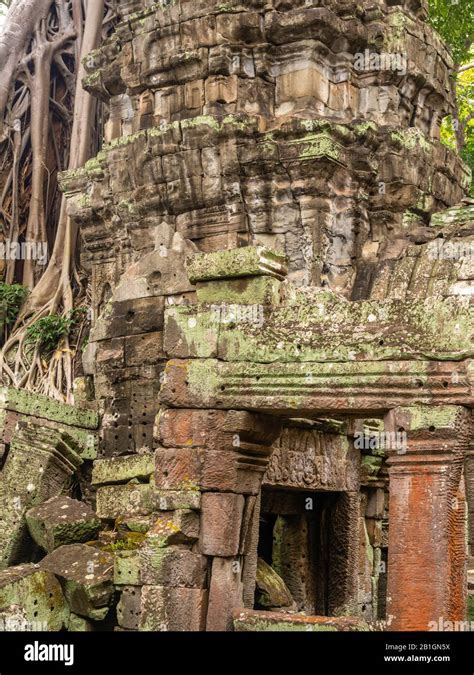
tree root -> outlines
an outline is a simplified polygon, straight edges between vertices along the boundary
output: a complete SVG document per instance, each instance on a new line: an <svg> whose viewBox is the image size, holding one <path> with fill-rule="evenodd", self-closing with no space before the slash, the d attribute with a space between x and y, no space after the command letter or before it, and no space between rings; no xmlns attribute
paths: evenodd
<svg viewBox="0 0 474 675"><path fill-rule="evenodd" d="M63 401L73 402L73 386L76 357L87 329L86 313L71 335L63 335L53 353L43 354L41 344L32 344L27 330L41 318L57 314L67 317L77 308L86 306L87 294L76 266L78 239L77 228L67 215L65 201L58 188L57 173L65 168L76 169L88 160L98 113L96 101L80 86L85 73L81 60L98 46L104 32L112 27L115 15L114 0L15 0L8 13L3 34L0 38L0 146L5 158L0 169L0 223L4 224L0 237L11 243L26 241L35 244L47 242L51 252L47 266L43 267L35 260L7 260L1 273L6 283L21 283L30 288L30 293L0 351L0 380L3 384L33 390ZM18 23L23 27L19 35L15 33Z"/></svg>

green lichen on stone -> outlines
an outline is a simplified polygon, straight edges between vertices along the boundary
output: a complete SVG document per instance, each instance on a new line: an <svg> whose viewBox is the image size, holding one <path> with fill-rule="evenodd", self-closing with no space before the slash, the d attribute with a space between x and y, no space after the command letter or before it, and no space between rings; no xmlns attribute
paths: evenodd
<svg viewBox="0 0 474 675"><path fill-rule="evenodd" d="M168 511L173 511L178 509L189 510L199 510L201 503L201 493L196 490L185 490L181 491L173 490L162 490L155 487L152 491L152 503L155 510Z"/></svg>
<svg viewBox="0 0 474 675"><path fill-rule="evenodd" d="M281 576L269 565L263 559L258 558L257 564L256 581L256 602L261 607L291 607L293 602L291 594Z"/></svg>
<svg viewBox="0 0 474 675"><path fill-rule="evenodd" d="M380 470L382 466L382 458L377 456L371 455L366 455L362 457L361 466L363 473L368 477L372 477L377 475Z"/></svg>
<svg viewBox="0 0 474 675"><path fill-rule="evenodd" d="M200 361L201 367L197 368L194 368L192 363L188 373L188 379L190 390L202 397L203 404L206 405L206 402L219 387L219 378L214 365L216 361L209 359L204 361Z"/></svg>
<svg viewBox="0 0 474 675"><path fill-rule="evenodd" d="M127 529L132 532L145 533L148 531L153 524L155 519L153 516L149 515L150 516L133 516L124 518L120 518L116 519L116 525Z"/></svg>
<svg viewBox="0 0 474 675"><path fill-rule="evenodd" d="M83 87L87 89L93 89L101 83L102 78L102 74L100 70L97 70L85 76L82 81Z"/></svg>
<svg viewBox="0 0 474 675"><path fill-rule="evenodd" d="M305 616L301 614L286 614L278 612L244 610L233 613L234 631L241 632L307 632L359 631L368 631L368 625L362 620L352 617L335 617Z"/></svg>
<svg viewBox="0 0 474 675"><path fill-rule="evenodd" d="M95 537L100 529L100 521L89 506L77 500L72 499L65 495L58 495L31 509L26 514L26 521L30 534L35 542L46 551L51 551L60 546L68 544L85 542Z"/></svg>
<svg viewBox="0 0 474 675"><path fill-rule="evenodd" d="M92 476L92 485L102 485L127 482L133 478L137 478L147 480L154 470L154 455L150 453L138 454L113 458L99 459L94 462Z"/></svg>
<svg viewBox="0 0 474 675"><path fill-rule="evenodd" d="M433 214L431 218L430 224L435 227L444 227L457 224L460 225L474 220L474 204L472 205L467 205L463 207L455 207Z"/></svg>
<svg viewBox="0 0 474 675"><path fill-rule="evenodd" d="M138 552L130 550L128 551L120 551L115 554L113 582L116 585L139 585L140 581L140 566Z"/></svg>
<svg viewBox="0 0 474 675"><path fill-rule="evenodd" d="M101 518L111 520L123 516L146 515L152 510L151 505L151 492L149 484L131 483L124 485L108 485L97 488L97 515Z"/></svg>
<svg viewBox="0 0 474 675"><path fill-rule="evenodd" d="M384 412L389 408L401 404L394 401L430 402L432 395L426 388L433 369L430 361L361 361L322 363L274 363L224 362L213 359L183 361L169 361L167 368L182 368L186 383L177 390L167 384L162 389L162 399L165 404L183 407L197 407L225 409L257 409L262 411L326 409L325 405L336 406L341 413L355 409L362 404L364 411ZM393 377L403 378L403 391L392 395L389 403L386 398L373 395L374 390L387 388ZM463 375L469 369L471 379L474 374L474 366L470 361L462 368Z"/></svg>
<svg viewBox="0 0 474 675"><path fill-rule="evenodd" d="M474 622L474 595L473 593L469 593L467 597L467 620L473 622Z"/></svg>
<svg viewBox="0 0 474 675"><path fill-rule="evenodd" d="M199 358L217 357L217 343L220 317L219 308L206 307L203 311L196 312L194 306L182 306L170 306L165 313L165 336L164 349L167 354L177 358L191 354Z"/></svg>
<svg viewBox="0 0 474 675"><path fill-rule="evenodd" d="M413 150L417 148L420 148L426 152L431 152L432 147L426 136L424 135L422 131L414 127L410 128L391 132L390 137L392 141L398 144L403 148L407 150Z"/></svg>
<svg viewBox="0 0 474 675"><path fill-rule="evenodd" d="M147 534L138 532L128 532L121 538L110 544L101 547L101 550L113 553L135 551L140 548Z"/></svg>
<svg viewBox="0 0 474 675"><path fill-rule="evenodd" d="M206 254L197 254L188 258L187 263L188 276L191 282L228 278L255 276L274 276L281 279L285 276L287 268L285 256L263 246L245 247Z"/></svg>
<svg viewBox="0 0 474 675"><path fill-rule="evenodd" d="M337 627L329 625L319 624L311 624L268 621L262 619L257 621L239 622L235 629L240 632L326 632L337 632Z"/></svg>
<svg viewBox="0 0 474 675"><path fill-rule="evenodd" d="M342 159L342 147L329 134L323 133L311 133L301 138L287 142L289 146L299 146L298 159L305 160L318 158L323 156L337 161Z"/></svg>
<svg viewBox="0 0 474 675"><path fill-rule="evenodd" d="M362 136L366 135L370 131L374 131L374 132L378 131L378 127L376 123L371 121L360 123L354 126L353 129L357 136Z"/></svg>
<svg viewBox="0 0 474 675"><path fill-rule="evenodd" d="M407 229L411 227L415 224L418 224L421 220L419 215L415 213L410 210L408 210L403 213L402 220L402 226Z"/></svg>
<svg viewBox="0 0 474 675"><path fill-rule="evenodd" d="M37 630L58 631L68 624L69 610L59 583L54 575L40 569L37 565L27 564L9 568L0 573L0 612L14 606L20 608L31 630Z"/></svg>
<svg viewBox="0 0 474 675"><path fill-rule="evenodd" d="M249 304L249 305L258 304L266 305L279 303L281 290L281 283L278 279L270 277L243 277L236 279L216 280L197 284L197 298L200 303L234 303L242 305Z"/></svg>
<svg viewBox="0 0 474 675"><path fill-rule="evenodd" d="M228 3L222 3L218 5L215 9L216 14L217 13L229 13L236 12L240 11L231 4L232 3L226 2Z"/></svg>
<svg viewBox="0 0 474 675"><path fill-rule="evenodd" d="M229 114L224 117L220 123L219 119L215 116L211 115L201 115L183 120L179 123L182 130L186 129L206 126L217 132L219 132L223 130L226 125L240 131L244 131L248 130L254 126L256 122L256 118L251 116L235 114Z"/></svg>
<svg viewBox="0 0 474 675"><path fill-rule="evenodd" d="M272 311L261 312L252 319L244 307L229 305L227 313L223 307L222 316L229 315L231 308L235 321L219 321L219 333L218 358L229 361L292 362L419 359L452 361L470 358L474 353L471 336L474 332L474 309L459 298L448 298L433 305L432 300L402 302L398 300L348 302L333 294L321 293L314 296L311 303L275 306ZM192 330L182 322L181 338L185 344L192 339ZM411 260L407 258L407 283L412 270ZM200 310L198 306L195 322L197 323ZM201 311L208 312L208 306L203 306ZM196 355L191 352L185 356Z"/></svg>
<svg viewBox="0 0 474 675"><path fill-rule="evenodd" d="M2 387L0 390L0 408L11 410L16 412L65 424L67 426L71 425L88 429L97 429L99 424L99 418L97 413L89 410L82 410L74 406L68 405L48 397L21 389Z"/></svg>
<svg viewBox="0 0 474 675"><path fill-rule="evenodd" d="M114 588L112 583L114 559L111 554L84 544L74 544L60 547L41 560L40 567L52 573L61 580L63 591L69 607L74 613L84 617L99 621L104 619L108 612L113 599Z"/></svg>
<svg viewBox="0 0 474 675"><path fill-rule="evenodd" d="M397 408L397 416L401 416L406 415L409 422L410 431L432 430L451 429L454 431L458 428L459 414L459 407L447 405L442 406L418 405L417 406L403 407Z"/></svg>
<svg viewBox="0 0 474 675"><path fill-rule="evenodd" d="M384 51L393 53L400 52L405 53L406 49L406 42L407 26L412 23L407 15L402 11L395 11L388 14L388 30L383 33L383 37L382 46Z"/></svg>
<svg viewBox="0 0 474 675"><path fill-rule="evenodd" d="M70 632L93 632L95 629L93 624L85 618L71 612L69 619L67 629Z"/></svg>

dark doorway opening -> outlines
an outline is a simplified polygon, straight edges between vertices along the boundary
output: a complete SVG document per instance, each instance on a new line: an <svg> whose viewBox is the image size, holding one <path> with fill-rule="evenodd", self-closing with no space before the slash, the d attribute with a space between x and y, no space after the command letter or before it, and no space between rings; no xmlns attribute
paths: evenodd
<svg viewBox="0 0 474 675"><path fill-rule="evenodd" d="M340 509L341 493L331 492L311 492L263 488L262 493L258 553L259 558L263 559L285 583L295 603L297 611L311 615L330 616L341 600L337 596L337 582L343 557L339 540L333 523L336 511Z"/></svg>

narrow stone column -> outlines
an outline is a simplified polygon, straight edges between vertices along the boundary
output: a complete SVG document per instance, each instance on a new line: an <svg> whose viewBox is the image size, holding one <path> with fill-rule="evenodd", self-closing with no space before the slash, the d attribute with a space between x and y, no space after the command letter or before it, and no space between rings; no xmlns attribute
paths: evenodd
<svg viewBox="0 0 474 675"><path fill-rule="evenodd" d="M254 529L258 524L258 498L264 473L272 450L272 443L281 431L279 421L267 416L241 411L200 410L195 409L169 409L161 411L156 424L156 468L153 486L155 499L165 507L171 496L175 501L177 496L188 505L191 494L195 502L192 508L199 513L198 538L192 549L193 561L200 564L205 558L208 572L205 588L199 575L199 592L187 587L196 585L194 567L183 570L179 578L164 577L160 566L159 585L145 587L145 597L151 596L150 607L145 607L147 614L162 613L170 629L219 631L232 629L232 615L234 610L243 608L254 590L257 549ZM181 592L180 602L175 602L170 593ZM160 553L160 562L167 553L162 549ZM182 602L184 597L189 597L189 604Z"/></svg>
<svg viewBox="0 0 474 675"><path fill-rule="evenodd" d="M474 554L474 439L471 437L471 443L466 453L465 464L465 485L468 510L468 538L469 552L472 557Z"/></svg>
<svg viewBox="0 0 474 675"><path fill-rule="evenodd" d="M466 543L465 539L466 511L462 480L464 455L468 446L470 430L470 411L460 406L419 406L410 408L398 408L391 411L386 417L386 429L393 432L406 432L407 445L388 460L390 480L388 580L387 617L390 630L424 630L435 629L445 621L464 620L466 610Z"/></svg>

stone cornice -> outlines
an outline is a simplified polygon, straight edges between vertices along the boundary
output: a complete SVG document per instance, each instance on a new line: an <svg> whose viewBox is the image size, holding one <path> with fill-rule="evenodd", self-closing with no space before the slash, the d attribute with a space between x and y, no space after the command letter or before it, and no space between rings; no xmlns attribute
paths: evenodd
<svg viewBox="0 0 474 675"><path fill-rule="evenodd" d="M161 402L172 407L231 409L245 409L294 416L296 411L303 416L330 414L353 415L380 415L393 408L410 405L455 405L474 407L474 363L470 360L459 362L406 361L370 361L335 363L225 363L214 359L168 360L161 392Z"/></svg>

